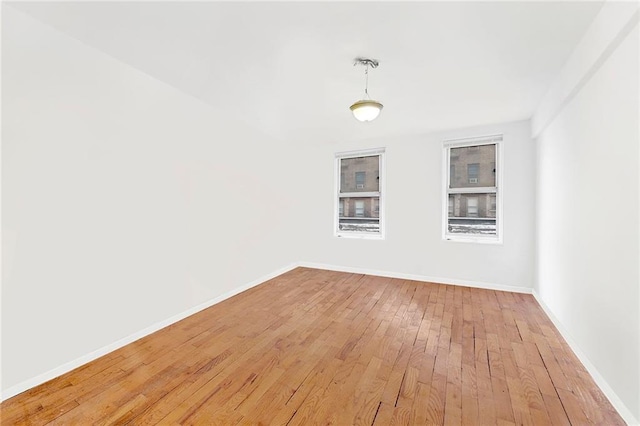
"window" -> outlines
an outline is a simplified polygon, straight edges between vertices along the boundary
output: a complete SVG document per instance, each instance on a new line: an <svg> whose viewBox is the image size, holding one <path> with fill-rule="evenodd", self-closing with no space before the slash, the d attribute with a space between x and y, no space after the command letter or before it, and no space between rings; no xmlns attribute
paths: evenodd
<svg viewBox="0 0 640 426"><path fill-rule="evenodd" d="M337 186L335 220L335 235L341 237L349 236L354 237L383 238L383 215L384 211L382 201L384 149L371 150L336 154L336 172Z"/></svg>
<svg viewBox="0 0 640 426"><path fill-rule="evenodd" d="M468 176L468 180L470 184L476 184L478 183L478 179L479 165L478 163L467 164Z"/></svg>
<svg viewBox="0 0 640 426"><path fill-rule="evenodd" d="M476 197L468 197L467 200L467 216L470 217L478 217L478 198Z"/></svg>
<svg viewBox="0 0 640 426"><path fill-rule="evenodd" d="M443 205L443 237L448 240L501 242L501 201L499 192L501 135L487 137L444 141L444 170L449 171L443 177L445 187ZM467 171L467 180L462 175L456 178L455 171L461 169Z"/></svg>

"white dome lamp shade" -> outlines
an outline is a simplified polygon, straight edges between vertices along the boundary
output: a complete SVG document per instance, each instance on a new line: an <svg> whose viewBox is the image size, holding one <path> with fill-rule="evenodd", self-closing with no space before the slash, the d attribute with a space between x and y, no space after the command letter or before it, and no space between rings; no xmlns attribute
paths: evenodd
<svg viewBox="0 0 640 426"><path fill-rule="evenodd" d="M354 103L350 108L355 118L361 122L365 122L372 121L377 118L383 108L382 104L376 101L372 100L361 100Z"/></svg>
<svg viewBox="0 0 640 426"><path fill-rule="evenodd" d="M378 60L363 58L356 58L354 65L365 65L365 98L354 103L350 108L354 116L358 121L365 122L372 121L378 117L383 107L381 103L371 99L368 93L368 73L369 67L376 68L379 64Z"/></svg>

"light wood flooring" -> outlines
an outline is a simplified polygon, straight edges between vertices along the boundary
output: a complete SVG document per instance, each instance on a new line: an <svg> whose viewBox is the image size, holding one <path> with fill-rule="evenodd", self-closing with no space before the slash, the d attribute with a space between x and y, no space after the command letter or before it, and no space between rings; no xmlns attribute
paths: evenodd
<svg viewBox="0 0 640 426"><path fill-rule="evenodd" d="M55 379L12 398L1 404L2 424L50 424L79 425L103 424L304 425L323 424L346 425L521 425L620 425L624 424L531 295L519 294L303 268L297 268Z"/></svg>

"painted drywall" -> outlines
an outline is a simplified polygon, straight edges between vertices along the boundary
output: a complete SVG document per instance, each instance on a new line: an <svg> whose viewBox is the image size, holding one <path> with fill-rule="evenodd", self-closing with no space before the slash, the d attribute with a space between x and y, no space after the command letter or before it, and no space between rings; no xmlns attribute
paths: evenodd
<svg viewBox="0 0 640 426"><path fill-rule="evenodd" d="M287 171L272 164L283 155L278 142L185 94L40 23L4 4L2 27L2 99L3 115L2 138L2 390L13 387L234 289L290 263L295 251L278 243L292 235L290 213L295 201L286 188Z"/></svg>
<svg viewBox="0 0 640 426"><path fill-rule="evenodd" d="M592 40L599 34L606 34L610 43L592 43L582 48L601 48L599 56L578 50L567 66L573 69L574 80L562 73L563 80L570 88L554 87L551 96L557 97L555 116L546 102L536 114L540 134L537 138L537 277L535 291L577 347L602 387L629 423L636 423L640 417L640 279L638 267L640 257L639 184L639 48L638 15L632 9L625 18L609 22L618 25L617 31L603 31L601 18L595 21L595 26L585 37ZM603 12L616 5L606 4ZM556 96L564 92L566 98Z"/></svg>
<svg viewBox="0 0 640 426"><path fill-rule="evenodd" d="M534 263L534 152L528 121L449 131L435 134L403 136L350 143L336 143L317 146L305 161L307 172L298 192L304 196L305 216L313 226L307 229L304 261L310 264L357 268L414 276L441 282L464 283L507 288L531 288ZM504 244L467 243L447 241L442 239L443 167L443 140L487 135L504 133L503 186L504 206ZM384 209L386 213L386 238L382 240L336 238L333 232L334 221L333 211L335 192L334 152L338 152L379 147L386 147L386 181L384 191ZM362 125L377 125L376 121Z"/></svg>
<svg viewBox="0 0 640 426"><path fill-rule="evenodd" d="M606 1L583 36L545 94L537 107L532 119L532 134L535 139L550 123L564 106L567 101L591 78L592 74L602 63L619 43L620 39L625 37L633 24L631 17L638 11L638 2Z"/></svg>

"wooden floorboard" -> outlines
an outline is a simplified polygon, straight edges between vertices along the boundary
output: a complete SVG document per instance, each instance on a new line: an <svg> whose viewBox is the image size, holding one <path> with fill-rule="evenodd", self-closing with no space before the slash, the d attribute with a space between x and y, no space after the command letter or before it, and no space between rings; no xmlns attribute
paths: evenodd
<svg viewBox="0 0 640 426"><path fill-rule="evenodd" d="M73 371L3 402L0 407L2 425L172 424L273 425L333 424L338 425L625 425L531 295L520 294L304 268L297 268L100 358Z"/></svg>

